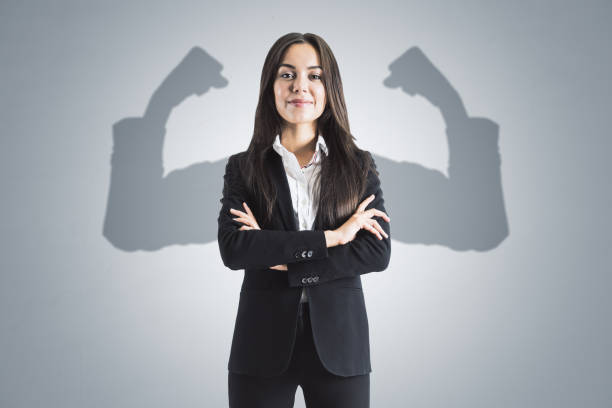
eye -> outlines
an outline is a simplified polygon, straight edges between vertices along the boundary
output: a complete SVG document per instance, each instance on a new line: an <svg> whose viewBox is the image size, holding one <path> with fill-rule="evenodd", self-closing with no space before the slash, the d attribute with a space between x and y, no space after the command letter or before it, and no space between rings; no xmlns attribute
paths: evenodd
<svg viewBox="0 0 612 408"><path fill-rule="evenodd" d="M280 74L280 77L283 78L287 79L288 78L293 78L294 76L294 74L287 72L285 72ZM322 75L320 74L312 74L311 77L317 80L321 80L322 79Z"/></svg>

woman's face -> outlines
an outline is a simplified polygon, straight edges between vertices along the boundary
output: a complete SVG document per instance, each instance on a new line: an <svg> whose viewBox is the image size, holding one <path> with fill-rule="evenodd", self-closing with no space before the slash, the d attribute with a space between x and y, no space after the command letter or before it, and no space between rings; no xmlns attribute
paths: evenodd
<svg viewBox="0 0 612 408"><path fill-rule="evenodd" d="M325 90L322 79L323 72L320 63L319 57L314 47L307 43L292 44L287 50L276 75L274 83L274 91L276 108L282 118L287 122L292 124L309 123L318 119L324 111L326 100Z"/></svg>

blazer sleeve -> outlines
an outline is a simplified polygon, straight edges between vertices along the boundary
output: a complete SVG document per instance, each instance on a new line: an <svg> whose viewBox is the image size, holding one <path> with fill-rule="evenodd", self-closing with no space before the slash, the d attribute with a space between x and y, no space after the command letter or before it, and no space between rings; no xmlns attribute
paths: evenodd
<svg viewBox="0 0 612 408"><path fill-rule="evenodd" d="M252 268L268 268L272 266L293 263L299 263L326 258L328 253L324 231L320 230L289 231L283 230L239 230L243 223L233 220L236 215L229 212L230 208L245 211L242 202L247 202L247 191L239 171L237 154L228 159L225 170L223 191L221 201L222 206L218 218L218 243L222 260L225 266L233 270Z"/></svg>
<svg viewBox="0 0 612 408"><path fill-rule="evenodd" d="M332 280L351 277L373 272L379 272L385 270L389 264L391 251L390 224L380 217L374 217L389 237L381 240L371 232L363 229L358 232L353 240L345 244L327 248L329 256L323 259L316 259L303 264L294 262L287 264L288 270L288 279L290 287L319 285ZM379 177L371 170L368 175L368 181L365 193L359 202L361 202L373 193L375 197L365 209L376 208L386 213Z"/></svg>

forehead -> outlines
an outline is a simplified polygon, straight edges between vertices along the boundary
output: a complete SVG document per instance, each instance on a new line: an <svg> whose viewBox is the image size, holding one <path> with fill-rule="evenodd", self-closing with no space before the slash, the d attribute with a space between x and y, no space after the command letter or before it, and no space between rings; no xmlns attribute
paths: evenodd
<svg viewBox="0 0 612 408"><path fill-rule="evenodd" d="M294 66L297 68L305 68L319 66L320 64L319 56L315 48L311 45L307 43L298 43L290 46L286 51L281 61L281 64L286 64Z"/></svg>

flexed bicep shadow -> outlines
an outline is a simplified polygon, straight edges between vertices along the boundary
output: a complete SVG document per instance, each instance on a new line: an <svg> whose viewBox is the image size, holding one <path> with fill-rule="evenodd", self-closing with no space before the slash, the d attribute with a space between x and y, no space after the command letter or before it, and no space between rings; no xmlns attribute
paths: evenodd
<svg viewBox="0 0 612 408"><path fill-rule="evenodd" d="M449 156L448 176L415 163L393 161L377 155L375 159L381 174L381 184L386 200L386 207L392 220L392 238L406 243L437 244L457 250L489 250L500 244L509 234L501 181L501 157L498 150L499 126L491 120L484 118L469 117L458 93L418 47L412 47L389 65L391 73L382 83L389 88L399 87L410 95L420 95L439 108L446 125Z"/></svg>
<svg viewBox="0 0 612 408"><path fill-rule="evenodd" d="M389 88L400 87L410 95L420 94L439 108L446 123L449 148L449 176L413 163L393 161L373 153L379 172L387 210L392 219L392 238L406 243L439 244L457 250L486 250L496 247L509 234L502 193L498 145L499 127L487 118L469 118L457 92L417 47L408 50L390 65L391 75L383 81ZM115 247L128 251L139 250L155 250L173 244L208 243L217 239L217 218L226 159L212 162L206 161L173 171L164 177L162 157L166 123L172 109L192 94L201 95L211 88L224 88L229 82L220 74L222 65L202 49L195 46L165 79L154 93L142 117L122 119L113 125L113 150L111 162L111 178L103 234Z"/></svg>
<svg viewBox="0 0 612 408"><path fill-rule="evenodd" d="M153 94L142 117L125 118L113 124L113 149L111 163L111 178L103 234L115 247L128 251L141 250L155 250L174 244L206 243L216 239L217 223L216 217L223 180L226 159L212 162L207 161L172 171L164 177L162 153L166 131L165 126L172 109L191 95L202 95L212 88L226 87L229 81L221 75L222 65L200 47L194 47L162 82Z"/></svg>

